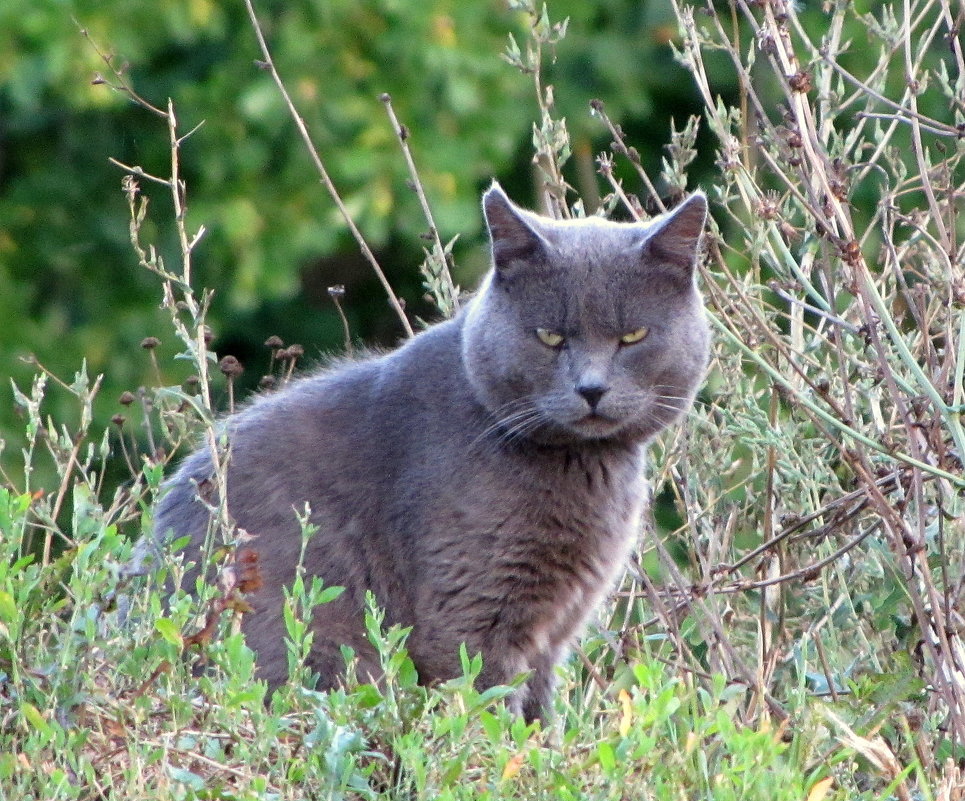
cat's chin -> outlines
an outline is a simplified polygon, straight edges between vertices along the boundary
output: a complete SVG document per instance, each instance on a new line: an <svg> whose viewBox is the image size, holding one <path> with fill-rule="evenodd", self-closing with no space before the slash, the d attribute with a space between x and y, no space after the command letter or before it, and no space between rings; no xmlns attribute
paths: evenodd
<svg viewBox="0 0 965 801"><path fill-rule="evenodd" d="M621 442L627 439L627 427L625 422L595 414L590 414L578 419L545 426L530 434L529 439L540 444L560 446L570 446L590 443Z"/></svg>

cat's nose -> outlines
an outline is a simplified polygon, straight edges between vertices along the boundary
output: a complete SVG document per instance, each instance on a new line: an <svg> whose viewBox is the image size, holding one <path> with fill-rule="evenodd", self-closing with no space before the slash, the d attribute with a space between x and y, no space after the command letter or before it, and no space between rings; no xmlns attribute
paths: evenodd
<svg viewBox="0 0 965 801"><path fill-rule="evenodd" d="M588 403L593 412L604 394L608 391L608 387L596 383L591 384L581 385L577 387L577 391Z"/></svg>

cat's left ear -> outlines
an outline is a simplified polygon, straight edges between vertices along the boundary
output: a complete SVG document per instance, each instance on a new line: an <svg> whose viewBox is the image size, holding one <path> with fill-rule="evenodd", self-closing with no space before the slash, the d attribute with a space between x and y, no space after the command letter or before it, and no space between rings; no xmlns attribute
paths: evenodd
<svg viewBox="0 0 965 801"><path fill-rule="evenodd" d="M696 262L697 250L707 217L707 200L703 192L698 191L691 195L674 209L649 223L641 255L642 260L650 264L661 264L681 278L692 276Z"/></svg>

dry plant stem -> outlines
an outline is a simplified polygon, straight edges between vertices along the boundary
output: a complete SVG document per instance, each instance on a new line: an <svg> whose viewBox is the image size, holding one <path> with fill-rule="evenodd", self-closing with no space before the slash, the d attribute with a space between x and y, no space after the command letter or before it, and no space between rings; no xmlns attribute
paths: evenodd
<svg viewBox="0 0 965 801"><path fill-rule="evenodd" d="M796 396L794 400L815 417L832 428L852 438L858 443L887 456L946 480L956 487L965 487L965 480L962 476L953 474L901 452L893 451L876 441L862 434L844 423L838 418L806 400L804 396ZM763 359L757 359L752 349L747 348L737 337L735 333L722 327L715 321L719 330L726 335L732 344L741 349L745 356L756 362L773 379L794 390L773 367Z"/></svg>
<svg viewBox="0 0 965 801"><path fill-rule="evenodd" d="M64 469L62 481L59 486L51 516L51 521L55 522L58 517L72 479L78 456L83 441L82 437L77 437ZM42 557L42 565L47 566L50 562L54 530L49 528L45 534ZM101 377L98 377L98 385Z"/></svg>
<svg viewBox="0 0 965 801"><path fill-rule="evenodd" d="M660 539L656 538L655 544L661 563L675 585L682 594L692 595L692 605L703 613L697 618L703 624L709 624L712 634L706 638L708 642L715 643L725 664L730 665L725 674L731 676L736 673L746 686L755 688L772 713L781 720L789 719L789 715L782 705L763 687L755 679L755 672L749 669L726 634L723 622L717 610L714 595L706 592L707 588L703 587L697 592L691 593L689 584L682 575L675 562ZM674 638L678 647L685 647L684 638L679 634ZM649 584L649 579L644 573L643 578ZM664 622L669 623L671 618L666 616ZM658 597L654 591L653 598Z"/></svg>
<svg viewBox="0 0 965 801"><path fill-rule="evenodd" d="M414 333L400 301L367 243L351 216L332 180L313 142L302 117L298 112L276 68L251 0L245 0L247 11L261 50L264 66L269 72L284 100L323 184L342 216L346 224L356 241L364 257L368 261L386 293L390 304L398 317L407 336L412 337Z"/></svg>
<svg viewBox="0 0 965 801"><path fill-rule="evenodd" d="M942 613L944 607L937 589L933 584L927 564L919 564L922 548L917 547L902 519L864 474L865 483L871 490L872 498L881 516L888 538L888 542L905 571L909 589L916 589L919 582L924 585L924 596L914 591L909 592L908 596L923 631L922 642L936 666L948 666L953 674L947 677L940 667L933 672L932 682L936 691L945 701L951 713L950 720L958 742L965 742L965 689L955 679L954 672L963 666L955 666L954 659L955 650L950 647L948 621ZM864 472L864 467L855 461L851 464L859 474Z"/></svg>
<svg viewBox="0 0 965 801"><path fill-rule="evenodd" d="M907 347L873 281L868 267L859 251L854 256L853 264L857 286L863 301L870 305L886 327L893 345L898 349L904 363L918 379L920 388L929 396L948 423L960 454L965 452L965 435L957 415L952 412ZM833 212L827 223L829 229L836 231L843 243L856 241L848 209L839 201L828 177L828 164L818 139L811 110L805 94L788 88L787 96L801 132L808 163L812 168L811 177ZM796 75L800 69L786 30L777 23L773 6L766 5L764 12L767 29L774 42L776 58L784 75ZM925 168L920 129L915 128L915 146L914 150L923 178L922 184L941 235L944 252L948 253L948 238ZM914 80L910 52L908 18L908 0L905 0L906 20L905 33L906 68L909 72L908 81ZM783 13L791 17L796 13L792 3L777 2ZM880 344L875 343L879 350L879 363L887 365L886 353ZM909 96L913 112L918 113L913 91ZM742 1L745 12L750 16L750 11Z"/></svg>
<svg viewBox="0 0 965 801"><path fill-rule="evenodd" d="M797 360L761 317L754 305L743 292L737 279L730 273L722 259L718 256L718 263L741 299L743 307L750 316L742 325L741 330L729 328L726 322L727 315L710 315L711 322L737 347L750 359L767 372L770 378L794 394L794 399L827 424L873 449L947 479L957 486L965 487L965 478L955 475L902 453L892 452L874 440L862 434L846 423L847 417L835 406L830 398L824 398L832 407L833 415L819 407L808 395L800 393L798 388L779 370L774 367L753 348L748 346L742 339L743 331L758 330L785 358L787 363L812 390L817 391L810 376L800 368ZM711 295L717 292L714 282L710 281L706 285Z"/></svg>
<svg viewBox="0 0 965 801"><path fill-rule="evenodd" d="M113 73L117 84L107 81L100 75L96 76L93 83L108 85L113 91L125 94L135 104L162 118L167 116L165 111L155 106L139 95L133 88L123 73L114 63L114 57L99 47L90 35L88 30L79 25L78 21L74 19L74 23L78 25L81 34L100 58Z"/></svg>
<svg viewBox="0 0 965 801"><path fill-rule="evenodd" d="M627 146L623 133L612 122L606 113L604 105L601 100L594 100L590 103L591 113L599 117L613 138L612 148L618 153L626 157L633 166L660 212L666 212L667 208L656 189L653 183L641 164L639 156ZM635 219L639 219L638 213L632 206L620 188L619 192L621 199ZM610 179L613 186L617 188L610 169L605 175Z"/></svg>
<svg viewBox="0 0 965 801"><path fill-rule="evenodd" d="M563 176L561 167L553 153L543 153L544 159L537 156L538 166L548 172L550 179L549 183L544 183L544 196L548 210L554 218L565 219L571 216L566 196L569 186ZM542 56L541 49L538 45L535 49L536 57L536 64L533 70L534 87L541 114L541 120L545 121L552 120L552 87L544 88L542 84Z"/></svg>
<svg viewBox="0 0 965 801"><path fill-rule="evenodd" d="M139 390L138 395L139 403L141 407L144 432L148 445L150 457L153 459L157 459L159 451L155 441L153 428L150 421L151 413L151 403L145 392ZM157 375L158 387L163 384L158 369ZM152 350L151 354L156 366L157 366L156 360Z"/></svg>
<svg viewBox="0 0 965 801"><path fill-rule="evenodd" d="M867 503L866 492L863 488L853 492L848 495L837 498L820 509L796 521L782 530L771 539L744 555L737 561L731 564L720 565L715 570L719 572L730 573L734 572L763 554L783 540L794 536L797 531L812 522L828 515L838 508L851 502L857 501L852 508L845 510L843 517L851 517L864 509ZM816 531L807 532L797 536L802 537L825 536L828 532L826 526ZM880 487L895 481L896 474L880 479L876 482Z"/></svg>
<svg viewBox="0 0 965 801"><path fill-rule="evenodd" d="M537 0L509 0L509 9L525 12L529 18L528 38L524 58L511 34L511 49L503 57L532 79L539 111L539 123L533 124L533 144L536 152L533 159L534 173L539 181L537 194L546 213L557 220L572 217L567 198L572 189L563 176L562 165L571 154L569 135L564 121L553 118L555 104L553 87L543 83L543 56L545 47L553 48L565 36L568 20L550 25L545 4L541 8Z"/></svg>
<svg viewBox="0 0 965 801"><path fill-rule="evenodd" d="M207 335L207 328L203 323L205 302L199 305L192 290L192 252L205 231L202 226L192 238L188 235L186 222L187 194L186 186L180 178L180 148L182 143L196 128L183 137L178 135L178 125L173 103L169 99L167 116L170 150L170 178L169 182L174 210L176 228L180 245L181 272L178 277L183 301L195 324L193 345L194 365L198 372L199 383L206 420L205 433L218 492L217 518L220 530L226 534L234 529L227 507L227 466L230 455L226 442L221 441L212 422L213 407L211 401ZM165 296L170 303L169 307L176 316L177 304L173 299L171 282L165 284Z"/></svg>
<svg viewBox="0 0 965 801"><path fill-rule="evenodd" d="M714 315L710 315L711 323L730 343L741 351L745 357L756 363L771 379L795 394L795 400L827 425L867 447L905 463L947 480L955 486L965 488L965 478L919 460L909 455L887 449L880 443L866 436L843 421L840 415L831 414L821 408L807 396L799 393L786 376L775 368L753 348L749 347L743 341L738 331L731 330L723 320ZM805 379L810 380L806 375L802 374Z"/></svg>
<svg viewBox="0 0 965 801"><path fill-rule="evenodd" d="M122 429L118 438L121 447L122 455L129 472L132 477L137 477L139 473L135 467L130 454L137 451L128 450L127 442Z"/></svg>
<svg viewBox="0 0 965 801"><path fill-rule="evenodd" d="M643 221L643 216L631 200L624 190L621 183L617 181L613 174L612 163L605 166L601 165L600 171L610 184L613 191L625 209L627 209L632 218L638 222Z"/></svg>
<svg viewBox="0 0 965 801"><path fill-rule="evenodd" d="M187 225L187 189L180 177L180 148L184 141L201 126L196 127L186 134L180 136L173 102L169 99L166 113L141 98L128 86L110 58L100 54L105 62L123 84L126 92L134 102L166 120L170 147L170 177L161 178L147 174L141 167L124 165L115 159L110 160L128 173L124 186L131 214L130 231L131 242L141 266L162 278L164 305L170 312L176 331L189 350L199 378L200 404L193 398L188 398L201 418L206 422L205 435L211 456L215 482L219 489L217 513L218 528L223 532L231 532L233 527L227 508L227 443L220 440L213 425L214 412L210 392L209 354L204 321L211 294L206 292L199 303L192 288L192 252L206 231L202 225L194 235L189 235ZM171 194L175 224L180 250L180 271L175 273L168 270L152 245L145 250L140 241L140 227L147 214L147 199L139 196L140 191L134 177L141 177L168 188ZM190 318L193 330L189 330L181 318L182 306ZM175 286L180 296L175 296Z"/></svg>
<svg viewBox="0 0 965 801"><path fill-rule="evenodd" d="M950 239L930 181L928 179L929 171L925 161L925 150L921 136L921 124L919 119L916 88L918 84L917 70L912 55L911 31L912 27L910 0L904 0L902 6L904 13L903 36L903 51L906 72L905 78L911 90L908 94L910 109L912 114L911 123L914 142L914 151L922 181L922 187L927 198L932 219L938 230L944 252L951 252Z"/></svg>
<svg viewBox="0 0 965 801"><path fill-rule="evenodd" d="M587 656L581 647L578 646L574 649L577 656L589 675L600 691L606 692L611 684L602 676L593 663Z"/></svg>
<svg viewBox="0 0 965 801"><path fill-rule="evenodd" d="M408 142L410 136L409 129L400 123L395 112L390 95L386 93L380 96L391 124L399 142L405 160L412 184L429 227L429 231L433 244L433 257L441 272L452 313L458 310L458 302L457 291L451 275L451 258L442 243L417 169Z"/></svg>
<svg viewBox="0 0 965 801"><path fill-rule="evenodd" d="M872 69L859 78L837 62L851 48L856 15L850 3L829 3L830 22L812 42L797 5L780 0L732 2L727 31L718 16L721 4L707 3L698 29L691 9L674 1L685 39L682 54L704 100L707 125L720 141L722 207L736 222L727 262L711 243L718 271L703 275L722 349L783 390L786 421L810 419L808 431L822 447L792 449L785 464L770 438L762 438L761 488L752 497L759 510L744 521L763 533L764 544L729 561L704 558L705 527L722 524L711 499L689 499L687 487L680 489L704 581L667 590L674 615L709 595L764 588L797 579L830 590L830 580L848 583L859 560L842 560L848 552L883 553L869 544L877 531L892 554L880 558L897 579L923 632L921 674L933 687L953 741L965 743L965 687L961 685L960 636L952 618L960 595L961 546L943 532L961 512L965 445L961 414L965 390L965 313L960 307L963 249L955 234L958 154L928 138L961 136L959 128L920 112L951 96L951 116L961 115L962 50L949 0L900 0L882 5L878 53L862 61ZM751 580L729 581L740 568L781 548L795 557L803 537L837 538L836 548L803 566L792 562ZM850 481L830 481L838 496L827 503L808 483L804 494L793 485L811 474L797 472L798 453L841 460ZM716 97L703 62L704 49L721 49L730 56L741 93L740 111L726 108ZM758 688L766 685L786 622L767 618L763 599L757 617L763 663ZM814 632L822 669L833 690L842 644L832 623L829 644ZM881 199L868 221L851 216L850 196L875 191ZM756 79L768 68L781 90L780 107ZM738 22L749 24L761 57L744 53ZM942 40L950 40L953 64L940 81L932 67L937 54L948 64ZM776 532L777 499L783 497L796 520ZM768 286L788 307L775 302L762 287L762 264L780 277ZM802 493L819 511L799 516ZM819 528L791 536L803 526L820 519ZM857 616L851 591L841 592ZM706 564L719 564L708 583ZM776 183L783 195L761 190ZM917 98L929 91L929 106Z"/></svg>
<svg viewBox="0 0 965 801"><path fill-rule="evenodd" d="M347 317L342 307L340 299L344 293L344 287L340 286L338 287L330 287L328 293L334 304L341 321L343 329L343 338L345 351L351 357L354 351L352 343L349 322Z"/></svg>

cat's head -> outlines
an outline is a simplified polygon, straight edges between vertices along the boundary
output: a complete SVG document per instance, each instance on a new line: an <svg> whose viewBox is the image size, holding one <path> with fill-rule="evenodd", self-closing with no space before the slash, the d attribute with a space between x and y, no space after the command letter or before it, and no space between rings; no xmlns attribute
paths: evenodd
<svg viewBox="0 0 965 801"><path fill-rule="evenodd" d="M491 239L493 268L467 310L463 333L463 358L475 395L493 416L492 434L508 440L525 438L556 445L592 440L645 441L688 409L705 371L709 347L709 333L694 275L698 247L708 208L704 195L696 192L670 212L646 223L615 223L597 217L556 222L516 207L495 182L482 199Z"/></svg>

